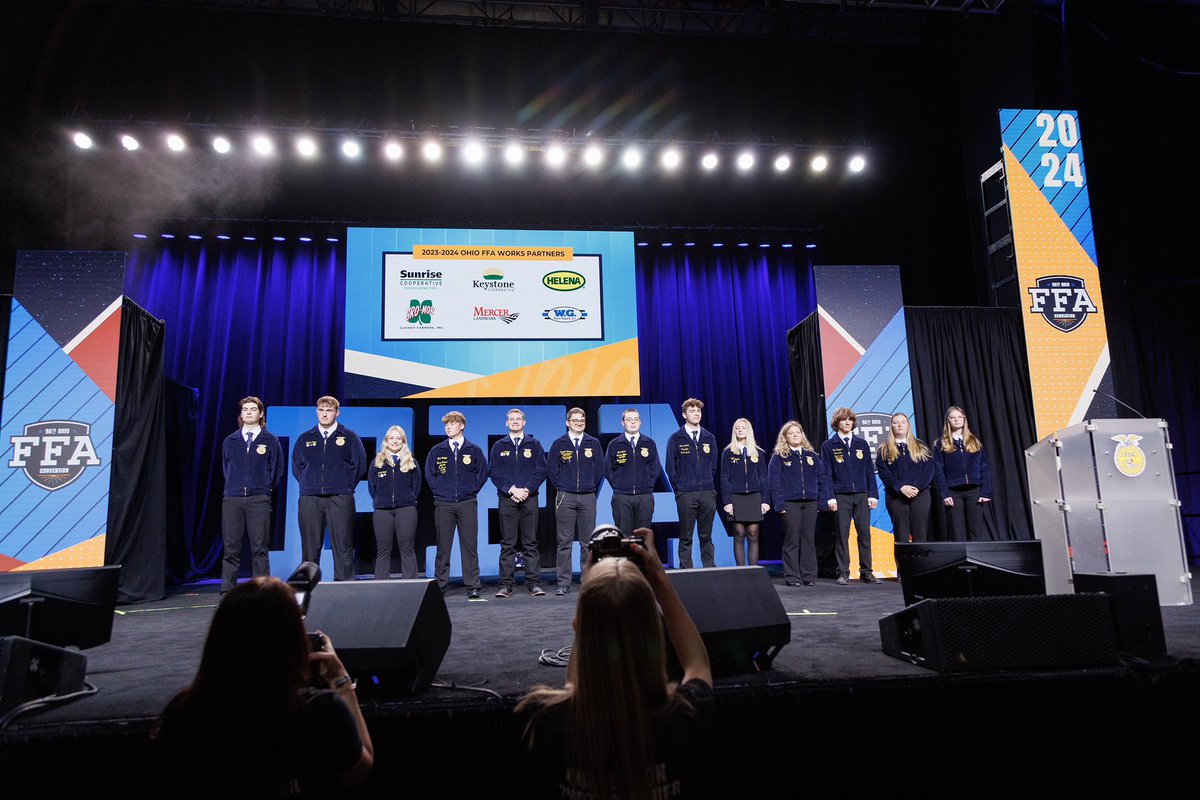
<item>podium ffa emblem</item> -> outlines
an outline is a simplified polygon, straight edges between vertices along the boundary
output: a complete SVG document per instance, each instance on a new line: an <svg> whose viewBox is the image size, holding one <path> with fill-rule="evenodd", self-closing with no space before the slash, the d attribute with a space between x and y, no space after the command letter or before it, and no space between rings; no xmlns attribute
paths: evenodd
<svg viewBox="0 0 1200 800"><path fill-rule="evenodd" d="M1137 443L1144 437L1133 434L1121 434L1110 438L1119 444L1113 453L1114 463L1118 471L1122 474L1129 477L1136 477L1142 474L1146 467L1146 457L1144 452Z"/></svg>

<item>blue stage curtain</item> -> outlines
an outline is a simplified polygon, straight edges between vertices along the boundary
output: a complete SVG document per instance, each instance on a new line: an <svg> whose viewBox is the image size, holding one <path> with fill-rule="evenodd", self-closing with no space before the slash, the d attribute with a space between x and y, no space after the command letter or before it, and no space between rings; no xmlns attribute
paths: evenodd
<svg viewBox="0 0 1200 800"><path fill-rule="evenodd" d="M177 517L184 546L169 566L170 578L175 583L218 573L221 554L220 518L223 483L219 451L223 438L236 429L240 398L256 394L268 407L312 403L322 394L341 395L345 292L344 257L333 243L199 242L177 240L173 242L150 242L132 253L126 274L126 294L156 317L166 320L165 375L196 390L195 436L171 442L169 458L178 461L171 472L180 475L181 497L169 498L181 511Z"/></svg>
<svg viewBox="0 0 1200 800"><path fill-rule="evenodd" d="M733 421L742 416L752 421L757 442L769 452L781 425L792 415L787 332L816 309L815 290L807 251L749 248L664 248L653 246L638 250L639 307L638 320L643 401L668 403L678 410L683 400L694 396L706 402L703 422L723 445L729 441Z"/></svg>

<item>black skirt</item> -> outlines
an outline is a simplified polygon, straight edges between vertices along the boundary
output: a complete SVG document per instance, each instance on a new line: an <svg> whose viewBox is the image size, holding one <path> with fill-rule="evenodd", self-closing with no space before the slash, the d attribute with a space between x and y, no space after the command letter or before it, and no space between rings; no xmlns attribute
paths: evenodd
<svg viewBox="0 0 1200 800"><path fill-rule="evenodd" d="M732 495L733 515L732 520L739 523L755 523L763 521L761 493L757 492Z"/></svg>

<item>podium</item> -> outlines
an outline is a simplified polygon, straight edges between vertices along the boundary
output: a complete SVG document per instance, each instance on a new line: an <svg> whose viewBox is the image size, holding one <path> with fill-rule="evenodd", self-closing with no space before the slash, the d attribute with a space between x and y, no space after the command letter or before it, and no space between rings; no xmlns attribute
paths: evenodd
<svg viewBox="0 0 1200 800"><path fill-rule="evenodd" d="M1035 536L1042 541L1047 594L1074 593L1074 573L1134 573L1155 575L1160 605L1191 605L1192 594L1167 424L1163 419L1107 419L1086 421L1057 431L1025 451Z"/></svg>

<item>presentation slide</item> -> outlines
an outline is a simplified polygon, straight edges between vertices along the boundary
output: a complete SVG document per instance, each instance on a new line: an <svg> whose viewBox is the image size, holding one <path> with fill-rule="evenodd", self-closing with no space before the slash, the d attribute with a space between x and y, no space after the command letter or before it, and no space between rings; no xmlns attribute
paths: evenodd
<svg viewBox="0 0 1200 800"><path fill-rule="evenodd" d="M632 232L352 228L347 231L345 393L348 398L456 398L624 396L640 394L633 236Z"/></svg>

